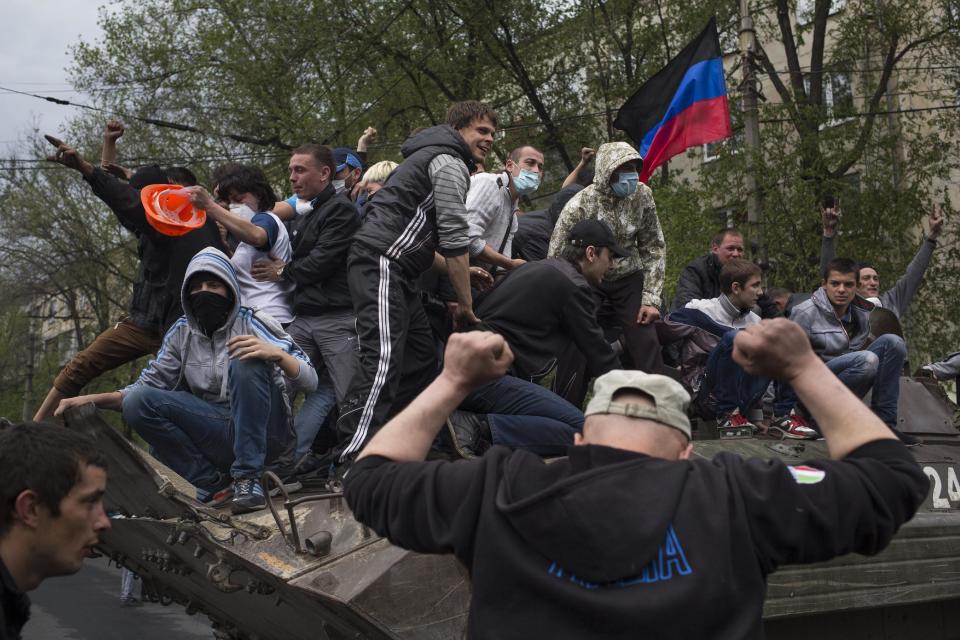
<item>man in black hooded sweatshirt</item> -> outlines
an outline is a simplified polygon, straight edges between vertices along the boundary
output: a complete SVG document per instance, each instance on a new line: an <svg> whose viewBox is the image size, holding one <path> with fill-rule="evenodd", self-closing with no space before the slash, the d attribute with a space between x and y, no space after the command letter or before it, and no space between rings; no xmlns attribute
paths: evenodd
<svg viewBox="0 0 960 640"><path fill-rule="evenodd" d="M224 248L215 221L208 217L203 227L177 237L163 235L149 225L140 197L140 189L152 184L179 183L190 187L197 182L190 171L180 167L161 168L155 165L148 165L136 171L126 183L100 166L95 166L74 149L55 137L47 135L46 139L58 150L47 159L78 171L94 192L112 211L121 225L137 237L139 266L126 316L97 336L95 340L70 360L59 374L33 419L38 422L48 419L63 399L76 396L86 384L103 373L148 354L155 353L165 332L183 313L180 300L180 289L187 266L193 256L206 247ZM103 138L105 146L119 136L109 124Z"/></svg>
<svg viewBox="0 0 960 640"><path fill-rule="evenodd" d="M360 366L345 400L337 426L339 444L335 452L339 462L348 462L358 453L371 434L384 424L394 406L402 406L420 392L437 373L437 355L433 336L416 287L416 278L432 267L446 271L457 297L455 320L461 327L476 324L470 287L469 226L465 201L475 163L482 162L492 145L496 124L496 113L486 105L475 101L455 102L447 112L447 123L423 130L406 140L400 150L405 160L390 175L385 184L368 203L363 224L354 237L348 259L348 285L356 314L360 351Z"/></svg>
<svg viewBox="0 0 960 640"><path fill-rule="evenodd" d="M524 451L493 447L482 458L455 462L422 462L445 418L471 389L503 374L513 357L501 336L477 332L450 336L443 371L424 392L374 436L345 477L345 497L356 518L397 545L423 553L454 553L471 573L472 593L468 638L740 638L761 636L766 576L783 564L817 562L850 552L873 555L884 548L901 525L912 517L928 491L928 482L915 461L887 427L838 380L812 352L803 329L788 320L775 319L742 330L735 341L734 359L751 373L787 379L820 424L832 459L789 465L780 460L746 459L724 452L711 459L691 457L688 394L672 378L635 371L612 371L597 379L583 431L565 459L550 464Z"/></svg>

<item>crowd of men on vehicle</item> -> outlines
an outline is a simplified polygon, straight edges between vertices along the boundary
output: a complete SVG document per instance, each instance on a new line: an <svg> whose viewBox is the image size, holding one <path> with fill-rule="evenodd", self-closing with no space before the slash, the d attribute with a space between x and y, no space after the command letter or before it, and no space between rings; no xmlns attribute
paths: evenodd
<svg viewBox="0 0 960 640"><path fill-rule="evenodd" d="M669 314L663 304L666 247L651 188L638 180L643 160L631 144L613 141L587 150L546 210L520 213L520 199L539 189L545 154L528 144L511 151L501 172L484 172L497 127L496 112L481 102L451 104L444 124L414 131L401 147L403 162L367 164L367 149L377 132L367 129L355 150L308 143L293 150L288 163L292 197L280 201L261 169L234 163L215 168L209 192L183 167L145 166L133 172L116 164L120 123L108 122L99 166L56 137L51 160L76 170L138 241L139 269L127 313L64 366L34 419L39 424L85 403L119 411L156 457L196 487L197 500L241 514L265 507L263 470L275 470L293 490L305 476L342 480L354 515L396 544L425 553L453 553L470 570L473 586L469 637L703 636L741 637L759 634L766 575L783 563L820 561L850 551L877 553L913 514L927 492L927 481L906 449L919 441L896 429L898 390L907 350L901 336L871 334L870 312L879 306L900 317L908 311L941 232L944 218L934 212L918 254L893 288L882 292L872 265L836 256L837 207L823 206L822 284L812 295L762 287L762 269L744 258L744 235L732 227L717 232L707 253L684 268ZM0 557L5 594L0 638L16 637L25 617L23 594L44 577L76 569L73 562L54 561L49 523L69 516L62 504L79 496L95 515L73 529L83 553L110 524L101 517L105 463L81 436L31 423L6 429L0 441ZM720 429L743 429L797 439L825 439L832 459L796 466L723 454L710 461L692 456L692 416L715 421ZM204 226L180 236L163 235L150 225L139 191L155 183L187 186L192 204L207 213ZM155 355L133 384L108 394L78 395L87 383L104 372L148 354ZM922 369L940 381L958 375L960 353ZM696 616L680 615L693 601L715 603ZM44 446L63 450L62 460L41 460ZM544 457L568 456L548 466Z"/></svg>

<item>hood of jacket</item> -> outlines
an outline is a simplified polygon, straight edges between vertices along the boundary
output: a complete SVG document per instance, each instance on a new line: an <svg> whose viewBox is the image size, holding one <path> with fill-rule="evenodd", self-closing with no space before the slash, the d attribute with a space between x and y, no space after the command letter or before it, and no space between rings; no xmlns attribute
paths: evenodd
<svg viewBox="0 0 960 640"><path fill-rule="evenodd" d="M536 465L520 463L518 455L506 464L496 499L496 506L525 541L551 561L581 579L602 584L637 577L658 553L676 513L692 464L685 462L664 460L629 451L594 445L572 446L567 461ZM609 513L621 513L616 526L602 526L597 523L609 522ZM622 509L622 504L634 505L628 512Z"/></svg>
<svg viewBox="0 0 960 640"><path fill-rule="evenodd" d="M611 177L617 167L628 161L635 160L642 162L642 158L636 149L627 142L613 142L600 145L597 151L595 163L595 173L593 185L598 193L615 197L609 183Z"/></svg>
<svg viewBox="0 0 960 640"><path fill-rule="evenodd" d="M444 124L428 128L406 139L401 148L402 157L406 158L423 149L440 147L443 153L447 153L463 160L467 166L468 171L472 174L476 168L475 162L469 147L463 138L453 127Z"/></svg>
<svg viewBox="0 0 960 640"><path fill-rule="evenodd" d="M214 275L225 282L232 294L234 305L223 327L231 327L236 318L241 305L239 285L233 265L224 253L212 247L207 247L196 254L190 261L187 267L181 288L181 298L184 314L192 330L202 334L203 332L196 318L191 302L188 287L191 277L198 273L205 272Z"/></svg>

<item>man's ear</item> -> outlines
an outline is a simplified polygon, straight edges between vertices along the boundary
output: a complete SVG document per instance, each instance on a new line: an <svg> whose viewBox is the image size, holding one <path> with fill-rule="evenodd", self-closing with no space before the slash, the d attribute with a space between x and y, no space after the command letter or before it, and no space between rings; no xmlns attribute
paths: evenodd
<svg viewBox="0 0 960 640"><path fill-rule="evenodd" d="M735 281L731 283L731 294L736 295L743 291L743 285L740 283Z"/></svg>
<svg viewBox="0 0 960 640"><path fill-rule="evenodd" d="M39 525L40 515L40 509L47 509L41 502L37 493L29 489L25 489L15 498L13 512L15 520L20 522L30 528L35 528Z"/></svg>
<svg viewBox="0 0 960 640"><path fill-rule="evenodd" d="M693 450L693 445L691 441L681 452L678 457L678 460L687 460L691 457Z"/></svg>
<svg viewBox="0 0 960 640"><path fill-rule="evenodd" d="M585 257L588 262L592 262L596 260L598 256L598 251L596 247L592 245L590 245L585 248Z"/></svg>

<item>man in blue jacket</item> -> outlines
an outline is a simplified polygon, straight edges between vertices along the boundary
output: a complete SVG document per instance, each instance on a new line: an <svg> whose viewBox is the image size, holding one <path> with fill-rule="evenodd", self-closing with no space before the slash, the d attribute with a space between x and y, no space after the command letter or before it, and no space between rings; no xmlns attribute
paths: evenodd
<svg viewBox="0 0 960 640"><path fill-rule="evenodd" d="M472 596L467 631L468 638L628 638L665 636L688 638L741 638L761 636L766 577L784 563L820 562L848 552L871 554L881 551L903 523L910 519L928 491L928 480L902 444L814 355L801 328L780 318L748 327L737 334L734 359L752 374L787 379L820 423L832 459L791 466L780 460L745 459L724 452L711 459L692 457L686 391L670 378L634 371L613 371L597 379L584 428L568 458L548 464L533 454L495 446L481 458L459 462L423 461L446 415L475 387L503 375L513 357L501 336L476 332L452 335L448 344L443 372L424 392L374 436L345 477L345 497L356 518L397 545L422 553L454 553L471 574Z"/></svg>
<svg viewBox="0 0 960 640"><path fill-rule="evenodd" d="M241 306L238 282L231 261L221 252L210 247L198 253L189 264L181 291L184 315L166 332L156 358L143 370L136 382L120 391L76 397L62 401L56 412L59 416L67 407L94 402L98 407L122 411L124 418L152 448L154 455L196 487L198 499L207 500L233 483L232 512L243 513L263 508L267 503L259 480L266 465L280 461L290 465L295 442L290 399L296 390L312 391L318 378L306 355L272 317Z"/></svg>

